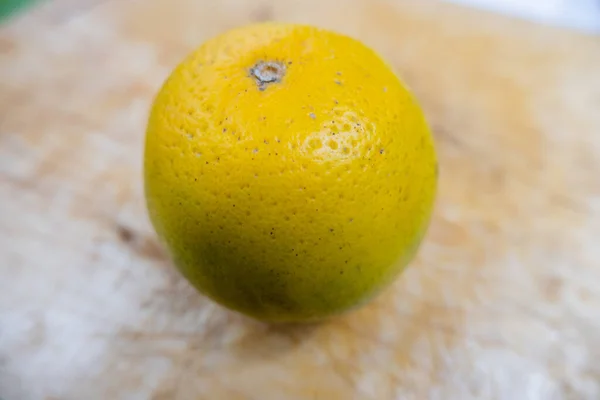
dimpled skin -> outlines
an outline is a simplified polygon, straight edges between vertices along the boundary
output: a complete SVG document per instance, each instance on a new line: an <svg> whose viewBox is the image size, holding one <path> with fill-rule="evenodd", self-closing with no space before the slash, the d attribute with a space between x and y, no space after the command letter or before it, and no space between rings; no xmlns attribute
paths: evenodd
<svg viewBox="0 0 600 400"><path fill-rule="evenodd" d="M182 274L201 292L222 305L262 320L278 322L312 321L335 315L365 303L394 279L413 257L428 225L436 191L437 166L433 140L418 104L384 61L370 49L354 39L314 27L289 24L265 23L234 29L204 43L174 70L155 98L147 128L145 154L145 185L147 205L152 223ZM251 73L260 62L276 63L281 79L264 83Z"/></svg>

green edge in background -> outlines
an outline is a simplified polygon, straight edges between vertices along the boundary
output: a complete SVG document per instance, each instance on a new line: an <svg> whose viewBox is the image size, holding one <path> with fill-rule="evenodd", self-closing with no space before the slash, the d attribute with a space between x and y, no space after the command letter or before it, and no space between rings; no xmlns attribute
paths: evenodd
<svg viewBox="0 0 600 400"><path fill-rule="evenodd" d="M5 22L5 20L14 14L18 11L23 9L27 6L33 4L37 0L0 0L0 23Z"/></svg>

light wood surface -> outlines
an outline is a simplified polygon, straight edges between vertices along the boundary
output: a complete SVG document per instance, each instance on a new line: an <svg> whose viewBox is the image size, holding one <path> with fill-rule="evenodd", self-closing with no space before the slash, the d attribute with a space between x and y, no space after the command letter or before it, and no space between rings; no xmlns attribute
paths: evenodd
<svg viewBox="0 0 600 400"><path fill-rule="evenodd" d="M145 0L80 1L54 0L0 27L0 396L3 400L174 399L508 399L600 399L600 209L600 39L439 3L410 1L253 1ZM301 327L270 327L228 312L201 297L175 272L153 235L146 217L141 186L142 143L148 108L154 94L172 67L188 52L210 36L246 22L267 19L309 22L350 34L380 50L417 94L435 131L441 170L439 198L430 231L416 261L390 289L363 309L321 325Z"/></svg>

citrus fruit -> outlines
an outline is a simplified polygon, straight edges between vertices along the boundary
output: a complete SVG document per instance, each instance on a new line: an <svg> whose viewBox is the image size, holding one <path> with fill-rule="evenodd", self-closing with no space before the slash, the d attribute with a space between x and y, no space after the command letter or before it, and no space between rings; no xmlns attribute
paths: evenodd
<svg viewBox="0 0 600 400"><path fill-rule="evenodd" d="M387 64L371 49L351 37L310 26L290 24L264 23L234 29L205 42L177 66L162 86L154 100L146 132L145 163L145 190L150 219L179 270L198 290L224 306L262 320L285 322L311 321L335 315L365 303L392 281L414 256L430 220L436 189L436 158L432 138L419 105Z"/></svg>

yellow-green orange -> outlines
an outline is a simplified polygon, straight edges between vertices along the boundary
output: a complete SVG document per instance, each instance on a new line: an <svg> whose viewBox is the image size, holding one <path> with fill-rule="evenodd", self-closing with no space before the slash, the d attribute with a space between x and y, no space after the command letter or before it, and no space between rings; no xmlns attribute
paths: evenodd
<svg viewBox="0 0 600 400"><path fill-rule="evenodd" d="M385 62L372 49L347 36L309 26L268 23L242 27L208 40L176 67L155 98L147 129L145 156L145 187L150 219L181 273L200 291L222 305L254 317L270 321L307 321L335 315L364 303L393 280L412 258L428 225L436 191L436 158L431 135L417 102Z"/></svg>

